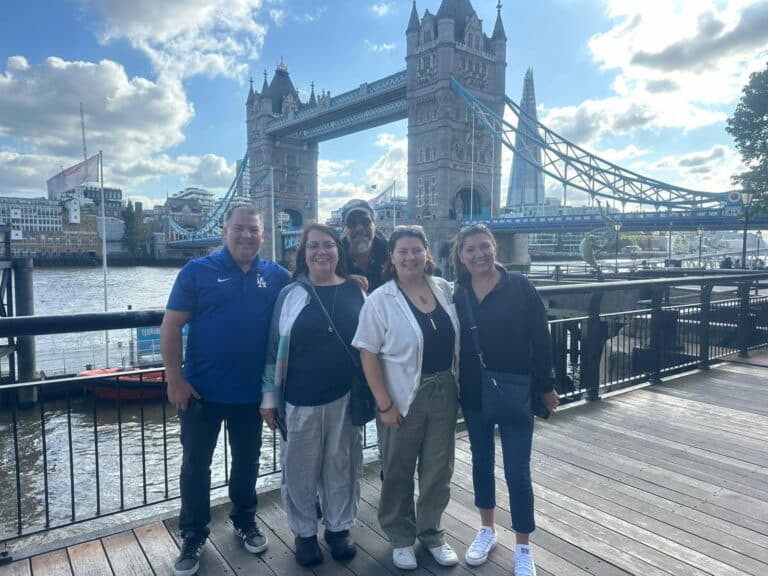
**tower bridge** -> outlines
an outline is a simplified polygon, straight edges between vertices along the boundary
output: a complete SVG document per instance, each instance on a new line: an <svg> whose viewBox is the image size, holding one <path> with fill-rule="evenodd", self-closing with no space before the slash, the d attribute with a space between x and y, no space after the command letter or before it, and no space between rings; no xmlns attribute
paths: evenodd
<svg viewBox="0 0 768 576"><path fill-rule="evenodd" d="M190 232L171 222L176 240L168 245L181 247L219 244L223 216L230 204L244 195L263 213L266 250L280 260L295 248L303 224L317 220L319 143L402 119L408 120L408 222L423 225L430 239L433 254L440 267L447 268L451 240L461 223L483 220L500 233L504 256L512 263L528 264L527 233L546 231L585 231L605 224L598 215L577 216L501 218L501 146L514 151L508 206L543 201L544 175L570 189L626 204L650 205L656 212L620 216L621 229L722 229L742 227L740 213L728 204L727 195L686 189L643 176L599 158L548 129L536 119L532 71L527 72L520 106L506 96L505 79L507 41L499 2L493 30L487 32L469 0L443 0L435 15L426 10L420 18L414 1L406 31L406 69L335 96L325 92L316 96L313 85L308 101L302 102L283 61L268 82L266 71L260 91L251 84L246 103L247 151L236 177L216 211L200 230ZM511 112L516 121L504 120L505 111ZM761 219L753 218L752 225L761 226Z"/></svg>

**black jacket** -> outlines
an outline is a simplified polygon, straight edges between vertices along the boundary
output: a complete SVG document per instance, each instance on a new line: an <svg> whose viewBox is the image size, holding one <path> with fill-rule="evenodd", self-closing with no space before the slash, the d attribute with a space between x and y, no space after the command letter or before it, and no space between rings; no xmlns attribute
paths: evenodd
<svg viewBox="0 0 768 576"><path fill-rule="evenodd" d="M467 301L473 306L482 351L487 370L519 374L529 374L532 379L532 400L539 404L542 394L554 390L552 348L544 305L533 285L523 274L510 273L499 267L502 277L498 284L479 304L471 287L471 277L467 273L458 280L454 298L461 329L460 376L461 406L466 409L480 410L481 404L481 383L479 359L476 354L470 330L471 325L467 311Z"/></svg>

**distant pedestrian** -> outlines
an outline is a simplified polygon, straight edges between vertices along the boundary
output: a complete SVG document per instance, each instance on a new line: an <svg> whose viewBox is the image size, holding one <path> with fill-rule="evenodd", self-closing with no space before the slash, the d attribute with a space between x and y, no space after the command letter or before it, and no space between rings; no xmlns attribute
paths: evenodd
<svg viewBox="0 0 768 576"><path fill-rule="evenodd" d="M211 255L190 261L179 273L169 298L161 328L161 350L166 370L169 400L178 409L181 427L182 462L180 483L181 507L179 526L183 540L180 554L172 566L175 576L191 576L198 571L200 553L210 532L210 466L222 423L226 421L231 454L229 496L233 506L230 515L235 532L249 552L260 553L267 549L267 540L256 524L257 495L255 491L261 445L262 421L259 412L261 385L270 319L278 293L289 282L289 273L274 262L258 258L263 236L262 220L258 212L249 205L231 208L225 219L223 234L225 246ZM182 368L182 327L190 325Z"/></svg>
<svg viewBox="0 0 768 576"><path fill-rule="evenodd" d="M483 392L481 364L473 334L477 336L484 369L498 377L517 375L529 381L531 401L537 412L556 409L559 402L552 375L552 351L544 305L531 282L521 274L508 272L496 262L496 241L487 226L475 224L461 230L454 246L454 268L459 274L455 292L456 307L461 326L460 399L472 453L472 474L476 505L479 510L481 527L465 555L465 560L471 567L483 564L497 544L494 515L496 503L494 454L496 421L487 421L483 414ZM503 459L503 464L516 540L514 576L535 576L536 570L528 537L535 529L533 495L530 468L533 428L533 413L514 423L498 423Z"/></svg>

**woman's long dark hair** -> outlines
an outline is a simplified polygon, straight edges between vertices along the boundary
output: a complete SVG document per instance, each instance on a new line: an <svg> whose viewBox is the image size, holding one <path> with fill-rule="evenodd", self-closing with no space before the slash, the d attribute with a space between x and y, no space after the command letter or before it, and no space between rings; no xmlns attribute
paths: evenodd
<svg viewBox="0 0 768 576"><path fill-rule="evenodd" d="M427 238L423 227L416 225L402 225L396 227L390 237L388 245L388 258L383 272L383 276L385 280L397 279L397 273L394 265L392 259L396 244L400 239L407 238L415 238L421 241L426 251L426 263L424 273L431 276L435 268L435 264L430 252Z"/></svg>
<svg viewBox="0 0 768 576"><path fill-rule="evenodd" d="M306 248L309 233L314 230L330 236L336 244L338 256L338 260L335 271L335 274L347 280L348 278L346 263L346 253L338 233L331 227L318 223L314 223L304 227L296 255L296 263L295 270L291 278L295 279L302 274L309 276L309 270L306 261Z"/></svg>
<svg viewBox="0 0 768 576"><path fill-rule="evenodd" d="M496 241L490 229L485 224L471 224L460 229L452 245L451 256L451 260L453 265L454 279L458 280L460 277L468 272L465 266L460 262L460 253L467 238L473 236L482 234L488 237L496 249Z"/></svg>

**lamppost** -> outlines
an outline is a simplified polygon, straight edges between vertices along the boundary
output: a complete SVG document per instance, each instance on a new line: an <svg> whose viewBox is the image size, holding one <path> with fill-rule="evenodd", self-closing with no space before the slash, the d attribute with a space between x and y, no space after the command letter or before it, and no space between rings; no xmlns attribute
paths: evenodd
<svg viewBox="0 0 768 576"><path fill-rule="evenodd" d="M620 233L619 235L622 225L618 222L614 222L613 226L615 231L616 236L615 255L615 272L617 276L619 272L618 265L619 245Z"/></svg>
<svg viewBox="0 0 768 576"><path fill-rule="evenodd" d="M749 190L741 191L741 197L744 208L744 225L743 232L742 255L742 260L741 265L742 269L747 269L746 262L747 238L748 231L749 215L750 206L754 193Z"/></svg>
<svg viewBox="0 0 768 576"><path fill-rule="evenodd" d="M703 235L704 231L702 226L699 226L697 230L699 242L698 247L698 267L701 268L702 264L701 259L702 261L702 243Z"/></svg>

